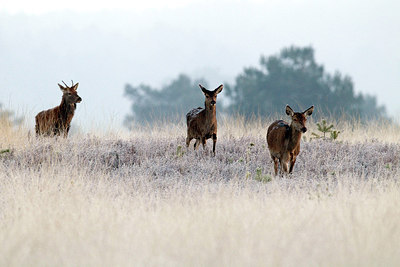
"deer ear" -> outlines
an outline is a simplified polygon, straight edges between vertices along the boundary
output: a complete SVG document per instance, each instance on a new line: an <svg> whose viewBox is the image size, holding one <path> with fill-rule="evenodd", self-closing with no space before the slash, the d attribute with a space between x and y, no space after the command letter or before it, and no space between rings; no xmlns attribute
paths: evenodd
<svg viewBox="0 0 400 267"><path fill-rule="evenodd" d="M294 115L294 111L292 109L289 105L286 105L286 114L289 116L293 116Z"/></svg>
<svg viewBox="0 0 400 267"><path fill-rule="evenodd" d="M77 83L71 88L76 91L79 85L79 83Z"/></svg>
<svg viewBox="0 0 400 267"><path fill-rule="evenodd" d="M303 114L306 114L304 115L308 116L312 115L314 107L315 106L311 106L311 107L304 111Z"/></svg>
<svg viewBox="0 0 400 267"><path fill-rule="evenodd" d="M199 85L199 86L204 94L207 95L209 94L208 90L200 84Z"/></svg>
<svg viewBox="0 0 400 267"><path fill-rule="evenodd" d="M222 83L219 87L214 90L215 95L216 94L218 94L223 90L223 86Z"/></svg>
<svg viewBox="0 0 400 267"><path fill-rule="evenodd" d="M62 92L65 92L66 90L66 88L59 84L58 85L59 87Z"/></svg>

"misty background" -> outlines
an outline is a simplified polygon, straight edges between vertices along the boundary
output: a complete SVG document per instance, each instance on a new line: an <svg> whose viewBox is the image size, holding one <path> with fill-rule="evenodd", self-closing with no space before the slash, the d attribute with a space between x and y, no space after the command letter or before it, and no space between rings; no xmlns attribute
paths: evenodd
<svg viewBox="0 0 400 267"><path fill-rule="evenodd" d="M217 3L196 1L174 2L170 4L143 6L134 1L129 7L114 6L87 6L80 8L78 4L66 7L46 8L46 4L30 9L21 5L14 8L9 2L0 7L0 103L6 108L24 116L27 122L33 127L35 115L42 110L52 108L61 102L61 93L56 84L64 80L68 85L71 79L80 84L78 91L83 100L78 106L73 123L84 130L99 126L122 127L125 117L131 113L131 100L124 95L127 84L137 87L143 84L156 88L166 87L182 73L194 80L205 80L212 89L222 83L234 86L236 77L246 68L259 66L261 56L278 55L283 48L294 45L300 47L313 47L317 63L323 65L327 73L339 72L350 77L354 85L355 92L375 96L379 106L384 105L389 116L398 119L400 91L400 19L398 15L400 3L396 1L305 1L221 1ZM204 100L201 96L194 107L203 105ZM219 96L219 100L227 97L224 91Z"/></svg>

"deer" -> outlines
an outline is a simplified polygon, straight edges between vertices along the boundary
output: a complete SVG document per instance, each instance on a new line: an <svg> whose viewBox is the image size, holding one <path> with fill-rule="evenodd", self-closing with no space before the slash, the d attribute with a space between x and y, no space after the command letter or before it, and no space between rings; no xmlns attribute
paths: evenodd
<svg viewBox="0 0 400 267"><path fill-rule="evenodd" d="M204 150L206 150L206 140L212 137L213 143L213 154L215 157L215 151L217 139L217 128L216 109L216 105L217 95L224 89L222 84L213 91L208 90L199 83L199 86L205 96L205 108L200 107L192 109L186 114L187 126L187 132L186 145L188 150L190 143L191 139L196 139L194 146L195 152L198 148L201 141Z"/></svg>
<svg viewBox="0 0 400 267"><path fill-rule="evenodd" d="M302 112L294 112L290 106L286 104L286 113L292 119L290 124L282 120L278 120L272 123L268 128L267 135L266 137L270 154L274 165L275 177L278 173L278 160L280 165L281 173L292 173L297 157L300 152L300 143L302 134L307 131L306 125L307 117L313 114L314 105Z"/></svg>
<svg viewBox="0 0 400 267"><path fill-rule="evenodd" d="M35 127L36 135L39 136L59 136L61 135L65 138L67 138L72 118L73 118L77 103L81 103L82 99L77 93L77 90L79 83L74 84L73 81L70 87L66 85L64 81L62 81L65 86L58 84L59 87L63 94L62 97L61 104L58 106L48 110L42 111L37 114L35 118L36 123Z"/></svg>

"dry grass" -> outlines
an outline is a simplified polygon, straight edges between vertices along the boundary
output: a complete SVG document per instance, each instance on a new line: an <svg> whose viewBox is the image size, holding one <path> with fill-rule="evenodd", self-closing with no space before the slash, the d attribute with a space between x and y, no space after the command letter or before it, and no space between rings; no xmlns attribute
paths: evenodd
<svg viewBox="0 0 400 267"><path fill-rule="evenodd" d="M400 164L400 132L397 126L338 122L338 128L343 131L338 142L316 140L302 143L302 150L292 176L273 178L271 164L265 141L266 127L270 121L254 120L248 123L242 118L221 118L220 123L216 157L194 152L184 153L185 128L183 123L175 124L163 123L150 127L138 127L132 133L122 132L93 133L73 136L66 140L29 138L27 129L11 129L3 124L0 130L0 249L0 266L122 266L126 265L215 266L398 266L400 262ZM315 125L310 125L310 132L315 131Z"/></svg>

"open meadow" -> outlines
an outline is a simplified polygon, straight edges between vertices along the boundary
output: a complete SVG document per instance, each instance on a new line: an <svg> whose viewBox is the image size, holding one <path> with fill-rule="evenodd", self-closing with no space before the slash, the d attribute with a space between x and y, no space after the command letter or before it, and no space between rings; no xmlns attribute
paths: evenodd
<svg viewBox="0 0 400 267"><path fill-rule="evenodd" d="M185 147L186 123L161 123L151 126L136 126L132 132L114 131L110 129L104 132L92 131L87 134L75 134L67 138L36 138L29 127L13 128L3 123L0 130L0 266L277 266L400 266L400 127L394 124L374 122L366 125L356 122L334 122L341 132L337 140L310 139L312 132L317 132L315 123L310 122L292 175L285 177L273 177L273 167L268 150L265 136L272 119L246 121L242 118L223 118L218 121L218 139L215 157L203 152L202 147L194 153L192 141L188 154ZM211 152L212 141L207 144Z"/></svg>

